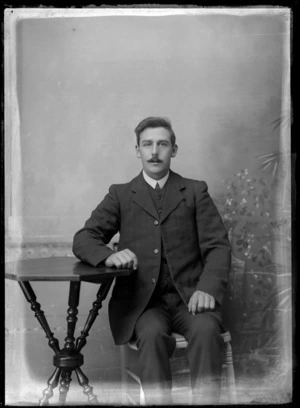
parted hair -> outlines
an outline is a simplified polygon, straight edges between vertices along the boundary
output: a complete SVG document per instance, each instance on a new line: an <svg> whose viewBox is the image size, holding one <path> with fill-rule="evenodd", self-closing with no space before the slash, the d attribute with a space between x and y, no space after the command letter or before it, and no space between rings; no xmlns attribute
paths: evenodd
<svg viewBox="0 0 300 408"><path fill-rule="evenodd" d="M171 140L172 146L174 146L176 142L176 137L169 119L164 117L147 117L140 122L134 130L136 135L137 145L139 145L140 141L140 134L147 128L155 128L162 127L168 130L169 131Z"/></svg>

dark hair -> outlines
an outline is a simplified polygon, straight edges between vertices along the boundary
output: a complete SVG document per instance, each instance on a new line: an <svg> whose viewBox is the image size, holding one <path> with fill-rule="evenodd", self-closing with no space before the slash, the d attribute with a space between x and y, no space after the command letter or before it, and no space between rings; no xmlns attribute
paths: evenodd
<svg viewBox="0 0 300 408"><path fill-rule="evenodd" d="M168 118L158 117L147 117L140 122L135 129L136 138L137 140L137 145L139 145L140 141L140 134L147 128L155 128L162 127L168 130L169 131L171 140L172 146L174 146L176 141L176 137L174 132L172 128L170 120Z"/></svg>

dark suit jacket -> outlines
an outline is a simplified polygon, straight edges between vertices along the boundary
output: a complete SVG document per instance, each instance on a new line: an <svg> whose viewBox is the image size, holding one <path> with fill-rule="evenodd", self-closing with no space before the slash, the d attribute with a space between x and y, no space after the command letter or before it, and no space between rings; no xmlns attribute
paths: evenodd
<svg viewBox="0 0 300 408"><path fill-rule="evenodd" d="M125 344L132 335L136 321L145 308L155 288L154 278L158 278L161 260L160 251L162 241L170 272L182 300L187 304L193 292L197 289L210 294L216 299L218 309L222 302L228 278L231 259L231 250L226 231L219 214L207 191L206 182L183 178L170 170L170 175L166 186L166 190L160 222L155 222L158 218L158 213L152 200L146 183L141 173L129 183L110 186L109 192L93 212L83 228L74 235L73 252L78 258L94 266L105 260L113 252L106 245L116 233L120 232L119 250L128 248L138 256L138 270L128 277L120 277L116 279L109 305L109 318L113 336L116 344Z"/></svg>

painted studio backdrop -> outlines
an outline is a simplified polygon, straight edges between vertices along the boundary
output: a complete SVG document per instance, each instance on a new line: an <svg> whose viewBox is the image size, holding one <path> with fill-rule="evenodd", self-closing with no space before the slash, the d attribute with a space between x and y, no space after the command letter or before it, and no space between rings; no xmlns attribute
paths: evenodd
<svg viewBox="0 0 300 408"><path fill-rule="evenodd" d="M289 9L264 9L186 10L133 11L68 10L8 11L5 16L5 74L6 96L5 112L6 242L6 261L42 257L72 255L71 246L73 236L103 197L111 184L130 181L142 168L135 154L134 127L146 116L158 115L170 117L176 134L179 151L172 163L173 170L187 177L205 180L223 218L232 242L233 260L224 318L231 332L239 402L288 402L291 394L292 335L291 314L290 153L290 97L289 92L290 18ZM6 393L7 403L38 400L52 371L52 352L38 323L15 282L6 282L6 289ZM100 389L104 403L118 401L120 374L119 348L114 345L108 323L106 302L90 334L85 352L85 370L99 399ZM68 283L35 283L34 287L56 337L65 338ZM93 284L85 284L82 288L77 327L81 330L97 289ZM78 381L74 378L69 393Z"/></svg>

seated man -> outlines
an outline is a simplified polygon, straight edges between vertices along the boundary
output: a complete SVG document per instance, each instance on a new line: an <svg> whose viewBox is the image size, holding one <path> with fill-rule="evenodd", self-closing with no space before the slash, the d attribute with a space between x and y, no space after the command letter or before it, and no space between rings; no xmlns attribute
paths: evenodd
<svg viewBox="0 0 300 408"><path fill-rule="evenodd" d="M220 216L207 191L206 182L184 178L170 170L171 159L176 156L178 148L173 130L169 121L159 117L149 117L140 122L135 131L137 139L136 154L142 161L143 171L129 183L112 185L103 200L92 213L84 226L74 235L73 252L78 258L95 266L105 263L108 267L133 268L134 272L129 277L117 277L109 304L109 317L112 332L116 345L125 344L134 336L137 341L139 356L140 375L147 404L171 404L171 375L169 359L175 349L175 340L171 335L172 330L182 334L188 341L187 355L190 367L194 404L215 403L219 402L222 360L221 307L227 283L231 259L231 251L228 237ZM120 232L119 252L113 252L107 245L116 232Z"/></svg>

